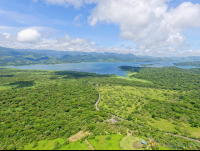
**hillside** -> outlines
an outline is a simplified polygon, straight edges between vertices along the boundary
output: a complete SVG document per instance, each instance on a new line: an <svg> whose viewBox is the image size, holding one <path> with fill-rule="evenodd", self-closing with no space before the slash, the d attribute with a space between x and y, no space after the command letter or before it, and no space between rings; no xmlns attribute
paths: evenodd
<svg viewBox="0 0 200 151"><path fill-rule="evenodd" d="M0 66L6 66L13 65L17 66L22 65L39 64L48 64L63 63L57 59L53 57L48 56L43 54L31 52L25 52L16 51L12 49L1 47L0 48Z"/></svg>
<svg viewBox="0 0 200 151"><path fill-rule="evenodd" d="M21 49L12 49L8 48L0 47L0 66L8 66L12 65L17 66L23 65L40 64L53 64L70 63L91 62L149 62L176 61L174 62L181 61L191 61L198 60L200 57L161 57L141 56L137 56L133 54L129 54L107 53L85 52L69 51L65 51L43 50Z"/></svg>
<svg viewBox="0 0 200 151"><path fill-rule="evenodd" d="M181 66L191 66L200 67L200 61L196 61L192 62L186 62L174 63L174 65Z"/></svg>

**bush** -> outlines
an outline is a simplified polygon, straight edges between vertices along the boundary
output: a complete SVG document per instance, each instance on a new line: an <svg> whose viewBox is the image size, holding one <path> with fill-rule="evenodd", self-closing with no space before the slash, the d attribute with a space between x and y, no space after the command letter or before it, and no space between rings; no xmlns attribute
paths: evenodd
<svg viewBox="0 0 200 151"><path fill-rule="evenodd" d="M93 124L89 124L87 127L88 130L93 130L95 127L95 125Z"/></svg>
<svg viewBox="0 0 200 151"><path fill-rule="evenodd" d="M86 137L85 136L80 139L80 143L82 143L85 139Z"/></svg>
<svg viewBox="0 0 200 151"><path fill-rule="evenodd" d="M111 136L105 136L107 137L104 139L109 140L111 139Z"/></svg>
<svg viewBox="0 0 200 151"><path fill-rule="evenodd" d="M63 145L68 145L70 143L69 140L68 138L67 141L66 139Z"/></svg>
<svg viewBox="0 0 200 151"><path fill-rule="evenodd" d="M88 138L91 139L95 139L95 137L92 133L91 136L90 134Z"/></svg>
<svg viewBox="0 0 200 151"><path fill-rule="evenodd" d="M56 150L62 147L62 146L59 142L55 142L53 147L52 150Z"/></svg>
<svg viewBox="0 0 200 151"><path fill-rule="evenodd" d="M34 148L38 146L38 144L35 140L33 143L33 146L32 147Z"/></svg>

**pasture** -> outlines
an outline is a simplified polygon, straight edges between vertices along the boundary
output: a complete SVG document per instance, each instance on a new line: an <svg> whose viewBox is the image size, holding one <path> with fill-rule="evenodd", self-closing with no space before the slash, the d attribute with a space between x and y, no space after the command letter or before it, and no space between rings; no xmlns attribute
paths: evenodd
<svg viewBox="0 0 200 151"><path fill-rule="evenodd" d="M124 136L122 135L98 135L100 136L96 136L95 139L88 139L88 140L92 146L93 146L95 150L123 150L120 147L119 143L120 141ZM105 139L109 136L110 136L110 139L109 140Z"/></svg>

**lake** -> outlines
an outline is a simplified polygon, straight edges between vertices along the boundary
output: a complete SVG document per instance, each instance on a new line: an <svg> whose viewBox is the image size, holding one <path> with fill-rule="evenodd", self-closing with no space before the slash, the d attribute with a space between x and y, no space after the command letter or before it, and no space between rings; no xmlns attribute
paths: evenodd
<svg viewBox="0 0 200 151"><path fill-rule="evenodd" d="M153 64L153 66L148 66L151 67L159 67L172 66L176 66L174 65L172 64L176 62L88 62L84 63L68 63L64 64L48 65L33 65L15 66L7 66L4 68L11 68L24 69L33 70L31 69L42 70L51 70L70 71L77 71L94 73L103 74L113 74L126 77L125 76L126 72L120 70L119 66L134 66L138 67L142 64ZM198 67L190 66L177 66L178 67L188 69L192 68L196 68Z"/></svg>

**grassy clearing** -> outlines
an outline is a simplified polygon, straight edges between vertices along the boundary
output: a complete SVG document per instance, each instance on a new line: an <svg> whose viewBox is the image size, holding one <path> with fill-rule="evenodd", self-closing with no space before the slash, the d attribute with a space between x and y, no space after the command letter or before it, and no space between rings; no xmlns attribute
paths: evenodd
<svg viewBox="0 0 200 151"><path fill-rule="evenodd" d="M161 130L168 131L168 132L172 132L176 131L175 128L176 125L172 124L172 122L168 122L168 121L163 119L157 120L152 119L153 122L149 122L149 124Z"/></svg>
<svg viewBox="0 0 200 151"><path fill-rule="evenodd" d="M188 124L184 123L184 125L185 127L180 128L182 129L186 129L189 134L192 134L190 135L196 138L196 139L200 138L200 127L196 128L197 127L191 127L191 125L187 123Z"/></svg>
<svg viewBox="0 0 200 151"><path fill-rule="evenodd" d="M0 90L12 89L11 88L13 87L9 86L0 86Z"/></svg>
<svg viewBox="0 0 200 151"><path fill-rule="evenodd" d="M99 136L96 136L95 139L88 139L88 140L93 147L97 150L122 150L119 145L120 140L125 136L122 135L103 135ZM110 140L106 140L106 137L109 136L112 138Z"/></svg>
<svg viewBox="0 0 200 151"><path fill-rule="evenodd" d="M63 138L59 138L54 140L45 140L39 141L37 142L37 146L34 146L34 143L31 143L25 146L24 149L27 150L52 150L52 149L57 141L62 147L58 150L91 150L91 149L84 140L83 142L78 141L80 138L84 136L90 134L87 132L84 133L81 131L79 132L78 133L74 135L69 138L70 143L67 145L62 145L66 142L65 141Z"/></svg>
<svg viewBox="0 0 200 151"><path fill-rule="evenodd" d="M134 142L138 141L142 141L143 139L136 137L134 137L130 135L129 135L125 137L120 141L120 145L122 149L123 148L125 150L139 150L133 146ZM142 150L141 148L140 150Z"/></svg>
<svg viewBox="0 0 200 151"><path fill-rule="evenodd" d="M80 137L85 137L83 136L91 134L89 132L85 132L85 133L81 131L79 132L78 133L74 135L69 138L69 141L72 142L78 141L78 140L82 138Z"/></svg>
<svg viewBox="0 0 200 151"><path fill-rule="evenodd" d="M161 119L157 120L151 119L151 122L148 121L149 124L153 126L158 128L159 130L163 130L167 132L171 132L178 131L175 129L176 125L171 122L167 121L168 120ZM182 130L180 131L185 131L193 137L195 137L197 140L200 136L200 126L199 128L193 127L191 127L191 125L187 123L179 123L178 127Z"/></svg>
<svg viewBox="0 0 200 151"><path fill-rule="evenodd" d="M134 142L141 142L143 140L147 141L148 140L144 139L134 136L131 136L129 133L129 135L123 138L120 142L121 149L122 147L124 151L125 150L145 150L143 148L139 149L134 147ZM162 146L159 145L159 150L172 150L172 149ZM148 149L150 149L149 146Z"/></svg>
<svg viewBox="0 0 200 151"><path fill-rule="evenodd" d="M25 150L52 150L53 147L55 142L60 142L58 143L63 144L64 143L64 139L62 138L57 138L59 139L51 140L46 140L38 141L38 143L37 147L32 146L35 144L33 143L29 144L24 147Z"/></svg>
<svg viewBox="0 0 200 151"><path fill-rule="evenodd" d="M166 147L161 146L160 148L159 146L159 150L174 150Z"/></svg>
<svg viewBox="0 0 200 151"><path fill-rule="evenodd" d="M91 150L89 146L87 145L85 141L81 142L80 141L72 142L67 145L63 145L65 141L63 138L57 138L59 139L51 140L43 140L38 142L38 146L36 147L32 146L35 144L33 143L29 144L24 147L25 150L52 150L52 149L54 146L55 142L58 142L63 146L59 149L57 150Z"/></svg>
<svg viewBox="0 0 200 151"><path fill-rule="evenodd" d="M75 141L77 142L71 142L71 143L60 148L59 150L91 150L91 149L84 140L81 144L80 141Z"/></svg>
<svg viewBox="0 0 200 151"><path fill-rule="evenodd" d="M131 75L138 74L136 72L134 73L124 74L128 77L117 76L114 78L117 78L129 80L141 82L147 82L151 83L151 82L146 80L134 78L135 77L130 77Z"/></svg>

